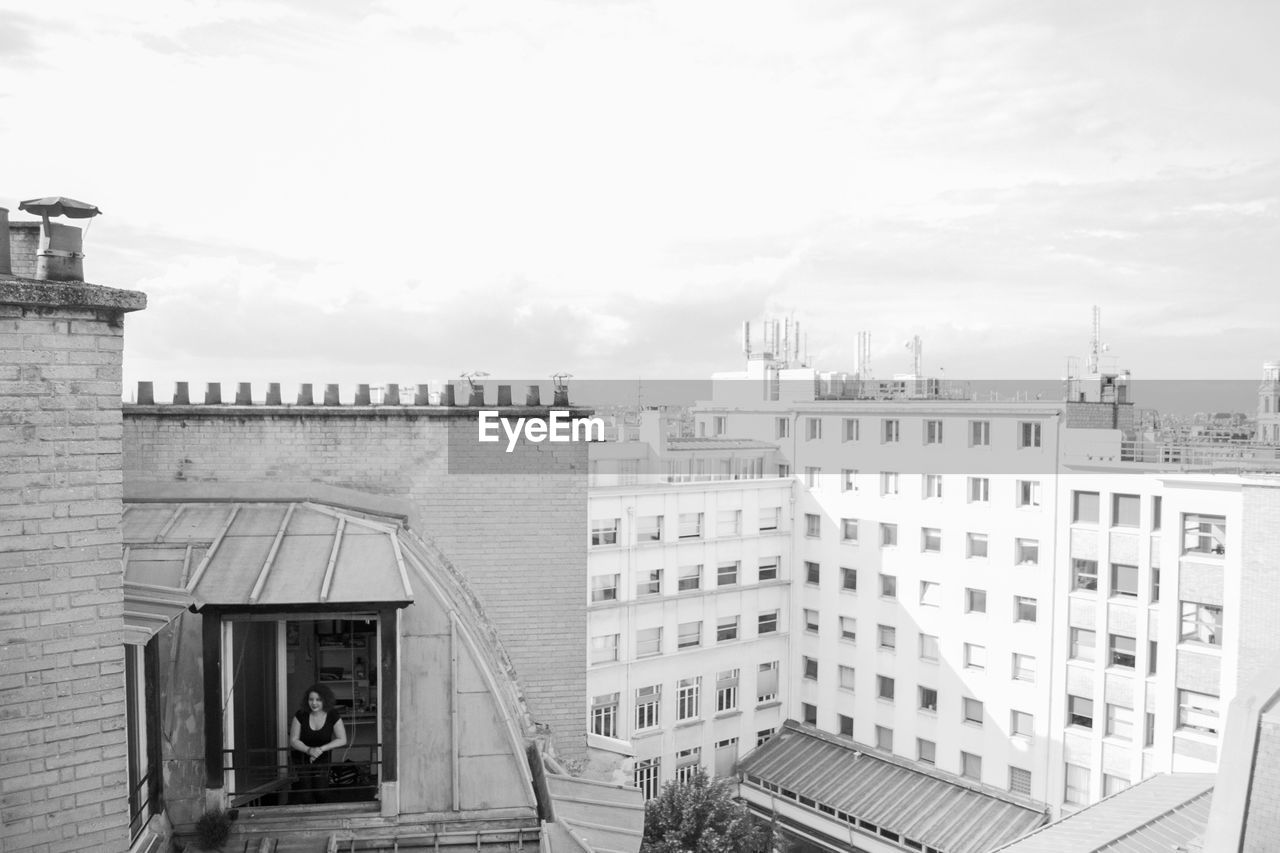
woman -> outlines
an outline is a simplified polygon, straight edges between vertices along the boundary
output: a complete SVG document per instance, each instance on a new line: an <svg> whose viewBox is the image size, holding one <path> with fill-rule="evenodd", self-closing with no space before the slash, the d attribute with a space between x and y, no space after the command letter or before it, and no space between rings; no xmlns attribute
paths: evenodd
<svg viewBox="0 0 1280 853"><path fill-rule="evenodd" d="M290 723L290 745L295 752L295 759L298 764L297 802L326 802L332 751L348 743L343 722L334 708L334 698L331 689L322 684L312 684L304 694L300 709L295 714Z"/></svg>

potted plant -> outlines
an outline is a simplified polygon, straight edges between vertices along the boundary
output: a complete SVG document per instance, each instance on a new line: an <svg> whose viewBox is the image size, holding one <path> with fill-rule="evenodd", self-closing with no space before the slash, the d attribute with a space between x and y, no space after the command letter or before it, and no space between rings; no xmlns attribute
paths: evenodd
<svg viewBox="0 0 1280 853"><path fill-rule="evenodd" d="M195 839L194 846L188 846L188 852L201 851L205 853L214 853L221 851L230 837L232 828L232 817L225 809L219 808L206 810L197 820L195 826Z"/></svg>

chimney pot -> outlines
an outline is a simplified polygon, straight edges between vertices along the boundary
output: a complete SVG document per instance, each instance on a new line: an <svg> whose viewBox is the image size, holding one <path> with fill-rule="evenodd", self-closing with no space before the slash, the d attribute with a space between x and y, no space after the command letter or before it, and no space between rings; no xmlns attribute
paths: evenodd
<svg viewBox="0 0 1280 853"><path fill-rule="evenodd" d="M238 384L238 387L235 401L236 405L252 405L252 396L251 383L243 382Z"/></svg>
<svg viewBox="0 0 1280 853"><path fill-rule="evenodd" d="M562 388L555 388L553 396L553 405L558 406L569 406L569 394L567 386Z"/></svg>
<svg viewBox="0 0 1280 853"><path fill-rule="evenodd" d="M512 387L509 385L499 385L497 395L497 406L512 406Z"/></svg>
<svg viewBox="0 0 1280 853"><path fill-rule="evenodd" d="M532 384L528 386L526 398L526 405L532 407L537 407L541 406L540 395L540 386L536 384Z"/></svg>
<svg viewBox="0 0 1280 853"><path fill-rule="evenodd" d="M455 390L454 386L450 383L443 386L440 399L440 405L448 407L456 407Z"/></svg>
<svg viewBox="0 0 1280 853"><path fill-rule="evenodd" d="M142 405L154 405L154 391L153 382L147 381L139 381L137 389L137 404Z"/></svg>
<svg viewBox="0 0 1280 853"><path fill-rule="evenodd" d="M355 399L355 405L362 406L366 406L371 405L370 384L358 384Z"/></svg>
<svg viewBox="0 0 1280 853"><path fill-rule="evenodd" d="M189 383L184 381L175 382L175 391L171 402L176 405L190 405L189 390Z"/></svg>
<svg viewBox="0 0 1280 853"><path fill-rule="evenodd" d="M221 384L216 382L207 383L205 399L205 405L217 405L222 403L221 388Z"/></svg>
<svg viewBox="0 0 1280 853"><path fill-rule="evenodd" d="M429 385L425 383L421 383L416 386L414 401L414 406L426 406L430 404L430 396Z"/></svg>
<svg viewBox="0 0 1280 853"><path fill-rule="evenodd" d="M299 393L297 399L297 405L302 406L314 406L313 385L310 383L301 383Z"/></svg>
<svg viewBox="0 0 1280 853"><path fill-rule="evenodd" d="M266 396L266 405L277 406L282 405L281 390L281 385L277 382L268 383L268 388Z"/></svg>
<svg viewBox="0 0 1280 853"><path fill-rule="evenodd" d="M341 406L340 393L340 389L338 384L327 384L324 396L324 406Z"/></svg>
<svg viewBox="0 0 1280 853"><path fill-rule="evenodd" d="M383 405L400 405L400 392L399 385L395 383L389 383L386 388L383 398Z"/></svg>
<svg viewBox="0 0 1280 853"><path fill-rule="evenodd" d="M485 405L484 388L483 384L476 384L471 387L469 400L467 405L470 407L482 407Z"/></svg>

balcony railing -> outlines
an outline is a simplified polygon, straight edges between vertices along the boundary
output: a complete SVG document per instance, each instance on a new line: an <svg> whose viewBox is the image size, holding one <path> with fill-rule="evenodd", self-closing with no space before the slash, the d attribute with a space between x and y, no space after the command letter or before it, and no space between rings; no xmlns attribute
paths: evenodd
<svg viewBox="0 0 1280 853"><path fill-rule="evenodd" d="M224 768L230 771L231 785L228 796L231 807L244 808L319 803L373 801L377 796L380 773L380 744L353 745L329 764L308 765L295 760L293 750L285 747L277 748L224 750Z"/></svg>

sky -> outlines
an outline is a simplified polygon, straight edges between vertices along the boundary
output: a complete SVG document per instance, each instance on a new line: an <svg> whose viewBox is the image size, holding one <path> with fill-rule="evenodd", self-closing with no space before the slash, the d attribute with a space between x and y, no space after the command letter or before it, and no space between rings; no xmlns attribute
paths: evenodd
<svg viewBox="0 0 1280 853"><path fill-rule="evenodd" d="M1280 359L1280 50L1280 2L1238 0L777 2L673 0L521 0L517 2L69 0L46 4L0 0L0 207L43 195L70 195L103 208L85 238L87 280L147 293L148 309L127 317L124 380L154 380L159 397L172 382L428 382L483 370L497 377L698 378L741 367L741 322L794 315L808 335L808 356L821 369L854 369L857 331L871 332L873 372L884 377L912 366L905 339L921 336L925 374L1006 379L1058 377L1087 350L1095 303L1111 363L1145 379L1260 379L1262 361Z"/></svg>

